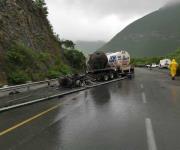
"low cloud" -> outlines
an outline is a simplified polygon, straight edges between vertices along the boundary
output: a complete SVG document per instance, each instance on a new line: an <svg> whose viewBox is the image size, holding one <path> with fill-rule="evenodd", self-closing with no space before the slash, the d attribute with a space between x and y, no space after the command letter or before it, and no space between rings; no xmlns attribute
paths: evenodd
<svg viewBox="0 0 180 150"><path fill-rule="evenodd" d="M49 18L53 26L55 31L59 34L61 38L76 40L103 40L107 41L111 38L126 26L130 23L139 18L151 12L156 10L165 5L171 1L171 3L180 2L176 0L90 0L92 1L86 0L46 0L49 10Z"/></svg>

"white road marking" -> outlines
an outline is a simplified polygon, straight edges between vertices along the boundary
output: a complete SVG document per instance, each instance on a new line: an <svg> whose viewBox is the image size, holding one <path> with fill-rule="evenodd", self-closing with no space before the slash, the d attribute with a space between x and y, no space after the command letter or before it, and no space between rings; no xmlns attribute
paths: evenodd
<svg viewBox="0 0 180 150"><path fill-rule="evenodd" d="M144 85L142 84L140 85L141 89L144 89Z"/></svg>
<svg viewBox="0 0 180 150"><path fill-rule="evenodd" d="M147 104L145 103L147 103L146 96L146 95L143 91L142 93L142 97L143 103Z"/></svg>
<svg viewBox="0 0 180 150"><path fill-rule="evenodd" d="M157 146L156 145L154 133L151 120L152 119L146 118L145 123L146 127L147 141L148 146L148 150L157 150Z"/></svg>

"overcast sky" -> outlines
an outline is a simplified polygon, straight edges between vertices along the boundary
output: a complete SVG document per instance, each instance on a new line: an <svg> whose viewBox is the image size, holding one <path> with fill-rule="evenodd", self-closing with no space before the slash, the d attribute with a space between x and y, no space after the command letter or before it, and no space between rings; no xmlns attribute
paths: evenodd
<svg viewBox="0 0 180 150"><path fill-rule="evenodd" d="M147 14L158 9L168 3L166 2L174 0L45 0L47 4L49 11L49 19L54 28L55 32L59 34L61 39L69 39L74 41L81 40L85 40L92 41L99 40L108 41L126 26L137 19L142 17Z"/></svg>

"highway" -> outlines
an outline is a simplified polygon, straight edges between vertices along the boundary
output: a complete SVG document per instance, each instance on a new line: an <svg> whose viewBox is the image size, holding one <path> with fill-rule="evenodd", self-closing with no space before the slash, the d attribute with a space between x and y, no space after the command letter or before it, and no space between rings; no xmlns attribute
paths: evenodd
<svg viewBox="0 0 180 150"><path fill-rule="evenodd" d="M90 89L55 99L26 106L0 113L0 149L3 150L180 150L180 128L180 78L178 78L174 81L171 80L167 72L137 68L135 71L135 78L131 80L124 80Z"/></svg>

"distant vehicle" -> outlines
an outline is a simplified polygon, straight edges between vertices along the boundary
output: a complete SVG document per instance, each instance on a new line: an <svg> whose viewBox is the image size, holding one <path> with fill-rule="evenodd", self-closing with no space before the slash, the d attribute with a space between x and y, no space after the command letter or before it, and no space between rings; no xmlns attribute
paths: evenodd
<svg viewBox="0 0 180 150"><path fill-rule="evenodd" d="M147 68L154 68L158 67L158 65L154 63L146 65Z"/></svg>
<svg viewBox="0 0 180 150"><path fill-rule="evenodd" d="M160 69L164 68L168 69L171 62L171 60L169 59L162 59L164 60L160 60L159 67Z"/></svg>
<svg viewBox="0 0 180 150"><path fill-rule="evenodd" d="M158 65L154 63L152 63L151 67L154 68L158 67Z"/></svg>
<svg viewBox="0 0 180 150"><path fill-rule="evenodd" d="M150 68L152 66L149 64L145 66L148 68Z"/></svg>

